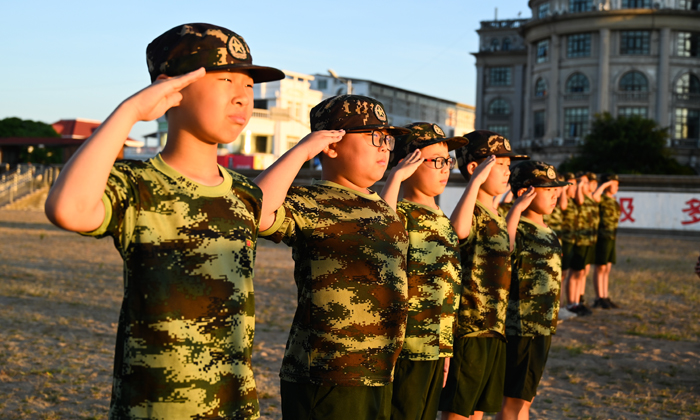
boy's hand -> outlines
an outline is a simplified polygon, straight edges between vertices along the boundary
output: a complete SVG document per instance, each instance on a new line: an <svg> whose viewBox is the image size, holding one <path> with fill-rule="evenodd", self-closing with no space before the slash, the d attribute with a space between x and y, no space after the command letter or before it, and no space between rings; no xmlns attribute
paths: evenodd
<svg viewBox="0 0 700 420"><path fill-rule="evenodd" d="M537 194L534 187L530 186L523 194L514 201L513 208L517 208L521 212L527 209Z"/></svg>
<svg viewBox="0 0 700 420"><path fill-rule="evenodd" d="M345 130L321 130L310 133L301 140L296 147L301 147L306 149L307 153L306 159L307 161L315 157L324 150L328 145L339 142L345 134Z"/></svg>
<svg viewBox="0 0 700 420"><path fill-rule="evenodd" d="M204 68L199 69L180 76L158 79L150 85L125 100L123 104L129 106L133 109L135 121L151 121L161 116L169 109L179 105L182 99L182 95L180 91L206 74Z"/></svg>
<svg viewBox="0 0 700 420"><path fill-rule="evenodd" d="M417 149L414 151L399 162L391 171L398 180L402 182L409 178L417 169L421 163L423 163L425 159L421 157L421 153L420 149Z"/></svg>
<svg viewBox="0 0 700 420"><path fill-rule="evenodd" d="M490 173L492 169L496 162L496 158L493 154L485 160L475 168L474 172L471 177L471 182L477 185L481 185L487 180Z"/></svg>

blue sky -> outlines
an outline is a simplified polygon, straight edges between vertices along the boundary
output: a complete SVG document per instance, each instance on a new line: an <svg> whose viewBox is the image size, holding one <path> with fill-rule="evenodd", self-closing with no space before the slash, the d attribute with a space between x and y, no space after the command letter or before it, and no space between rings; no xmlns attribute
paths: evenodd
<svg viewBox="0 0 700 420"><path fill-rule="evenodd" d="M531 16L526 0L498 0L366 1L338 2L303 0L293 2L272 0L268 1L188 2L176 0L160 2L126 0L119 2L85 1L25 1L5 2L0 9L2 20L0 27L0 119L13 116L50 123L63 118L81 118L104 120L121 101L149 83L145 57L145 46L154 38L172 27L189 22L206 22L226 27L242 35L250 46L254 63L310 74L326 72L328 68L334 69L339 75L367 79L469 104L475 104L475 59L470 53L477 51L479 21L493 19L497 7L499 19ZM135 139L155 130L155 122L137 123L131 134Z"/></svg>

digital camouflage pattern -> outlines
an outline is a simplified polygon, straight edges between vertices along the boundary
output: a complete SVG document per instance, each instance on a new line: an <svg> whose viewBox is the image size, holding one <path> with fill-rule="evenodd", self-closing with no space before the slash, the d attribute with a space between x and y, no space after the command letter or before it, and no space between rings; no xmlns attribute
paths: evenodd
<svg viewBox="0 0 700 420"><path fill-rule="evenodd" d="M504 218L505 218L512 207L514 202L510 201L512 202L503 202L499 203L497 208L499 215L500 215Z"/></svg>
<svg viewBox="0 0 700 420"><path fill-rule="evenodd" d="M569 197L567 203L567 209L562 211L562 220L559 237L560 237L561 241L575 244L577 240L578 232L579 208L574 199Z"/></svg>
<svg viewBox="0 0 700 420"><path fill-rule="evenodd" d="M517 191L523 188L527 188L531 186L538 188L553 187L560 187L570 185L566 182L558 179L558 174L553 166L540 161L525 161L519 163L513 167L509 178L509 182L514 195L517 195Z"/></svg>
<svg viewBox="0 0 700 420"><path fill-rule="evenodd" d="M253 65L249 47L243 38L229 29L205 23L192 23L177 26L165 32L150 43L147 48L147 64L152 83L159 75L176 76L185 74L203 67L208 71L221 70L246 70L255 83L268 82L285 78L285 74L278 69Z"/></svg>
<svg viewBox="0 0 700 420"><path fill-rule="evenodd" d="M369 130L374 129L384 131L395 136L410 133L408 129L389 125L387 116L381 102L369 97L357 95L341 95L328 98L313 107L310 112L310 123L312 131L327 130Z"/></svg>
<svg viewBox="0 0 700 420"><path fill-rule="evenodd" d="M513 160L529 159L528 156L519 154L513 151L509 142L506 138L495 132L484 130L477 130L464 135L469 143L465 146L458 148L455 152L458 166L463 175L468 179L468 174L466 170L467 163L494 155L497 157L509 157Z"/></svg>
<svg viewBox="0 0 700 420"><path fill-rule="evenodd" d="M404 222L408 234L409 242L407 266L408 282L408 314L405 341L399 357L412 360L436 360L440 357L452 357L455 318L461 289L461 270L459 252L459 240L449 220L441 210L437 210L404 200L397 203L397 212Z"/></svg>
<svg viewBox="0 0 700 420"><path fill-rule="evenodd" d="M147 161L125 161L116 163L111 171L103 198L106 214L102 227L86 234L98 237L111 236L124 261L124 296L118 322L110 419L252 419L258 417L258 403L251 362L255 320L254 313L253 268L262 194L259 188L240 175L220 167L225 182L215 187L202 186L181 175L157 156Z"/></svg>
<svg viewBox="0 0 700 420"><path fill-rule="evenodd" d="M505 219L489 210L477 200L474 210L471 230L468 237L460 241L460 254L462 266L462 293L457 317L456 338L486 336L493 336L505 338L505 321L511 277L511 258L509 238Z"/></svg>
<svg viewBox="0 0 700 420"><path fill-rule="evenodd" d="M585 196L583 205L578 206L578 217L576 241L575 244L578 246L594 246L597 241L599 221L600 220L599 211L599 203L595 202L590 196Z"/></svg>
<svg viewBox="0 0 700 420"><path fill-rule="evenodd" d="M550 229L536 224L522 216L517 228L512 263L512 273L506 322L506 336L537 336L554 334L556 330L560 298L562 268L561 270L562 248L556 234Z"/></svg>
<svg viewBox="0 0 700 420"><path fill-rule="evenodd" d="M560 207L557 205L553 210L551 214L544 214L543 217L544 222L559 236L562 228L563 218L563 213Z"/></svg>
<svg viewBox="0 0 700 420"><path fill-rule="evenodd" d="M291 187L283 206L278 210L275 223L260 235L276 242L282 241L292 247L295 264L295 279L298 289L298 304L285 351L280 376L285 381L328 386L381 386L391 382L394 366L402 346L406 327L407 303L406 255L408 250L408 238L403 223L389 205L375 193L363 194L328 181L315 181L310 187Z"/></svg>
<svg viewBox="0 0 700 420"><path fill-rule="evenodd" d="M621 212L619 203L612 197L602 194L599 208L600 214L600 221L598 229L598 237L612 240L616 239L616 235L619 223Z"/></svg>
<svg viewBox="0 0 700 420"><path fill-rule="evenodd" d="M433 144L442 143L446 143L449 152L468 144L468 140L463 137L454 137L446 138L444 131L436 124L424 122L416 122L404 126L404 128L409 129L410 133L397 137L397 144L392 154L390 165L395 165L409 154L418 149L422 149Z"/></svg>

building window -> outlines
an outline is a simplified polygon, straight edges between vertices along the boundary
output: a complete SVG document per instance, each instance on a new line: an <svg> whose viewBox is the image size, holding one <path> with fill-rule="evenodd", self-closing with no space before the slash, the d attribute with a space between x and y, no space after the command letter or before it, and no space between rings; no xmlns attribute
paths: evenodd
<svg viewBox="0 0 700 420"><path fill-rule="evenodd" d="M647 108L645 107L620 107L618 110L618 115L620 116L624 116L629 117L635 115L645 118L647 118Z"/></svg>
<svg viewBox="0 0 700 420"><path fill-rule="evenodd" d="M510 137L510 133L509 126L507 125L487 125L487 130L497 133L506 138Z"/></svg>
<svg viewBox="0 0 700 420"><path fill-rule="evenodd" d="M500 43L498 39L497 38L493 38L491 41L491 48L490 46L491 51L498 51L500 48Z"/></svg>
<svg viewBox="0 0 700 420"><path fill-rule="evenodd" d="M492 101L489 106L488 114L494 116L504 116L510 114L510 110L509 103L504 99L499 98Z"/></svg>
<svg viewBox="0 0 700 420"><path fill-rule="evenodd" d="M627 73L620 79L620 83L619 87L621 91L648 92L648 83L647 78L640 72L636 71L632 71Z"/></svg>
<svg viewBox="0 0 700 420"><path fill-rule="evenodd" d="M257 109L268 109L268 100L266 99L254 99L254 108Z"/></svg>
<svg viewBox="0 0 700 420"><path fill-rule="evenodd" d="M511 46L511 42L510 38L505 38L502 43L502 51L509 51Z"/></svg>
<svg viewBox="0 0 700 420"><path fill-rule="evenodd" d="M540 5L538 9L538 18L541 19L545 18L548 16L549 12L549 3L545 3L541 5Z"/></svg>
<svg viewBox="0 0 700 420"><path fill-rule="evenodd" d="M537 63L541 63L549 61L549 40L543 40L537 43L537 54L536 61Z"/></svg>
<svg viewBox="0 0 700 420"><path fill-rule="evenodd" d="M575 73L567 79L566 88L566 93L588 93L590 88L588 78L581 73Z"/></svg>
<svg viewBox="0 0 700 420"><path fill-rule="evenodd" d="M584 136L587 130L588 122L588 108L565 108L565 132L568 138L580 138Z"/></svg>
<svg viewBox="0 0 700 420"><path fill-rule="evenodd" d="M700 138L700 109L678 108L675 111L675 137L679 139L695 139Z"/></svg>
<svg viewBox="0 0 700 420"><path fill-rule="evenodd" d="M676 94L681 96L680 99L684 100L688 100L690 97L690 95L696 95L700 94L700 79L696 76L690 73L686 73L680 77L676 83L676 87L675 90Z"/></svg>
<svg viewBox="0 0 700 420"><path fill-rule="evenodd" d="M677 55L684 57L696 57L700 56L700 33L692 32L679 32L678 35Z"/></svg>
<svg viewBox="0 0 700 420"><path fill-rule="evenodd" d="M567 57L571 58L580 57L585 57L590 56L591 52L591 36L590 32L585 34L575 34L567 36Z"/></svg>
<svg viewBox="0 0 700 420"><path fill-rule="evenodd" d="M271 137L267 136L256 135L254 138L254 147L251 153L271 153Z"/></svg>
<svg viewBox="0 0 700 420"><path fill-rule="evenodd" d="M621 45L620 54L627 55L648 55L650 52L650 31L621 31Z"/></svg>
<svg viewBox="0 0 700 420"><path fill-rule="evenodd" d="M693 10L700 11L700 0L680 0L680 9L687 10Z"/></svg>
<svg viewBox="0 0 700 420"><path fill-rule="evenodd" d="M545 133L545 110L539 111L534 111L534 137L539 138L543 137Z"/></svg>
<svg viewBox="0 0 700 420"><path fill-rule="evenodd" d="M536 81L535 86L535 97L537 98L541 98L546 96L547 92L547 88L546 83L543 78L540 78Z"/></svg>
<svg viewBox="0 0 700 420"><path fill-rule="evenodd" d="M592 0L569 0L569 12L584 12L591 11L593 7L592 6Z"/></svg>
<svg viewBox="0 0 700 420"><path fill-rule="evenodd" d="M621 8L625 9L642 8L651 8L651 0L622 0Z"/></svg>
<svg viewBox="0 0 700 420"><path fill-rule="evenodd" d="M493 67L489 69L489 84L492 86L510 86L511 82L511 67Z"/></svg>

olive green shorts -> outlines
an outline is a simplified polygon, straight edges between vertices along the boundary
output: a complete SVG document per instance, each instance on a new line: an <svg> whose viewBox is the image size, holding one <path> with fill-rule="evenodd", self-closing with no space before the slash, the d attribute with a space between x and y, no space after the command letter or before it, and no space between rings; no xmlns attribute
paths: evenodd
<svg viewBox="0 0 700 420"><path fill-rule="evenodd" d="M453 349L454 355L450 363L446 386L442 390L439 407L440 411L454 413L467 417L478 411L490 413L500 412L503 396L505 370L506 344L501 339L490 337L465 337L455 339Z"/></svg>
<svg viewBox="0 0 700 420"><path fill-rule="evenodd" d="M562 241L562 270L567 270L570 268L571 260L573 255L574 243L572 242Z"/></svg>
<svg viewBox="0 0 700 420"><path fill-rule="evenodd" d="M595 265L604 265L608 263L616 263L616 239L601 238L599 237L596 244L595 261Z"/></svg>
<svg viewBox="0 0 700 420"><path fill-rule="evenodd" d="M438 407L443 381L444 358L427 361L416 361L399 358L395 366L393 386L391 415L391 419L436 420Z"/></svg>
<svg viewBox="0 0 700 420"><path fill-rule="evenodd" d="M355 420L359 419L390 420L392 388L391 384L373 387L367 386L323 386L306 383L297 383L281 380L282 415L285 420L313 420L320 419Z"/></svg>
<svg viewBox="0 0 700 420"><path fill-rule="evenodd" d="M571 259L569 268L574 271L584 270L587 265L594 263L595 259L595 244L588 246L574 246L572 258Z"/></svg>
<svg viewBox="0 0 700 420"><path fill-rule="evenodd" d="M506 368L504 392L504 396L512 398L517 398L531 402L536 395L537 388L543 374L549 351L551 344L551 336L538 336L530 337L508 336L506 348Z"/></svg>

